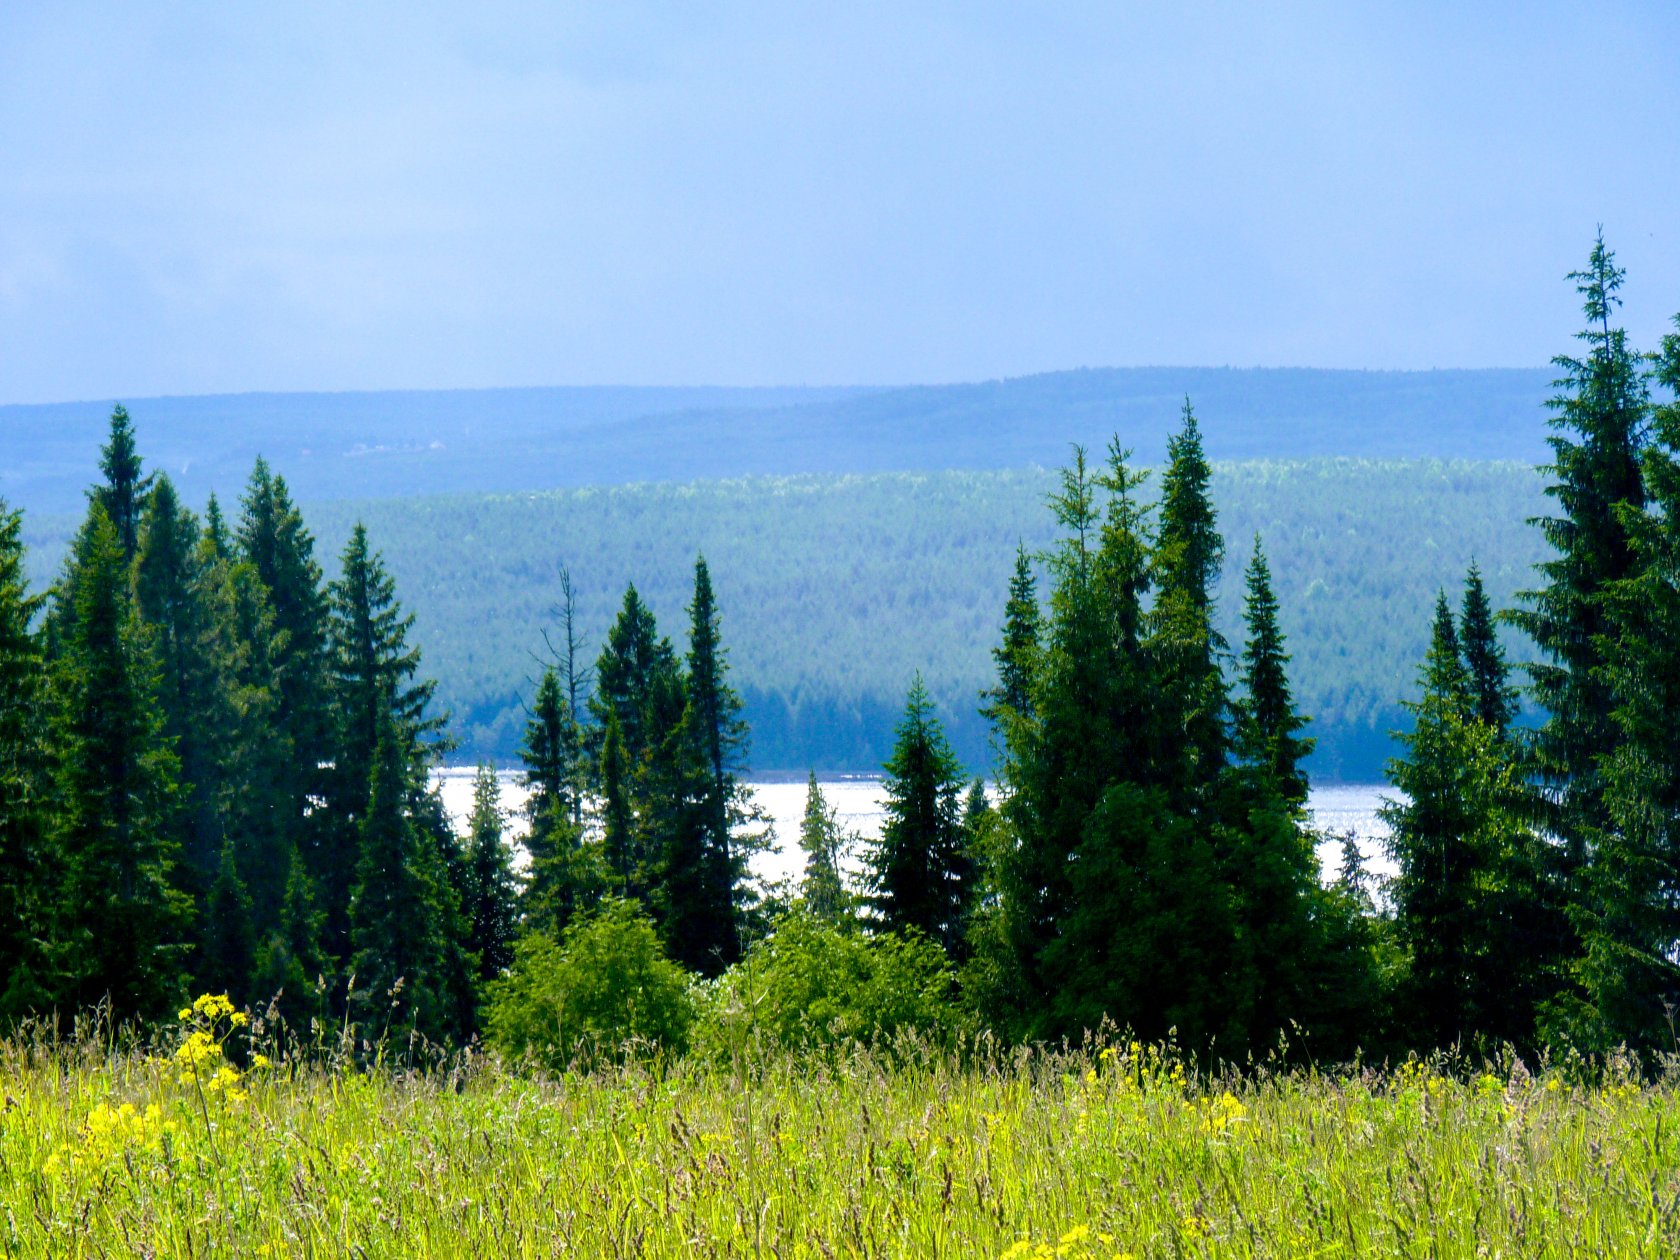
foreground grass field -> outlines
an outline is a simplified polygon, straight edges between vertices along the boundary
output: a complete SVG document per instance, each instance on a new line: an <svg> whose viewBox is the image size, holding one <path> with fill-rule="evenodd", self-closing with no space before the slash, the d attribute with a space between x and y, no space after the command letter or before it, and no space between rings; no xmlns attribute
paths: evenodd
<svg viewBox="0 0 1680 1260"><path fill-rule="evenodd" d="M1662 1256L1680 1252L1680 1100L1675 1084L1642 1085L1613 1070L1590 1088L1522 1068L1453 1077L1416 1063L1395 1071L1202 1077L1157 1050L1120 1045L1074 1053L1018 1052L967 1062L911 1053L890 1066L865 1054L746 1067L620 1066L553 1079L525 1079L471 1058L425 1072L305 1068L251 1051L241 1015L204 998L168 1042L146 1053L86 1039L68 1047L21 1039L0 1047L0 1254L7 1256L1002 1256L1006 1257L1351 1256Z"/></svg>

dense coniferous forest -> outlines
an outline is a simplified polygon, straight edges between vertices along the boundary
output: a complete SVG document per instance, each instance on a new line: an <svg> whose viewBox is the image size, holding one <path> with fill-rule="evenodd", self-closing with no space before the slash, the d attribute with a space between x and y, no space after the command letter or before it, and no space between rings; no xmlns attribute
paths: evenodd
<svg viewBox="0 0 1680 1260"><path fill-rule="evenodd" d="M851 846L811 780L799 885L763 889L747 876L765 826L743 781L752 741L734 638L762 609L730 592L719 551L691 554L677 614L626 581L603 634L591 633L567 570L523 694L517 758L530 791L528 866L517 867L491 773L480 773L468 835L456 835L426 774L451 748L450 725L374 516L322 549L278 470L259 459L237 497L190 512L119 406L79 523L48 593L32 593L19 513L0 511L0 1012L9 1022L104 1006L116 1020L155 1020L201 989L267 1008L302 1036L342 1019L383 1044L459 1044L484 1034L505 1051L565 1064L581 1044L609 1051L627 1037L724 1054L744 1002L759 1034L796 1046L912 1028L943 1036L984 1028L1010 1039L1074 1039L1109 1024L1232 1062L1279 1047L1315 1059L1449 1046L1669 1050L1680 987L1680 752L1672 719L1680 687L1680 330L1645 355L1615 325L1621 274L1601 239L1575 281L1586 315L1576 352L1558 358L1544 501L1527 524L1540 559L1510 600L1492 565L1409 544L1407 566L1431 563L1430 595L1388 601L1382 616L1421 635L1387 810L1396 877L1378 884L1353 860L1326 886L1304 804L1314 737L1296 680L1296 661L1340 647L1288 572L1288 538L1226 509L1199 413L1187 398L1157 467L1145 471L1121 443L1074 451L1037 508L1050 525L988 556L991 676L967 701L985 718L998 778L994 794L973 785L920 674L899 683L882 835L859 853L861 885L840 880ZM925 603L915 550L899 553L897 599ZM1313 466L1248 470L1297 497ZM837 685L860 644L830 642ZM1501 626L1529 644L1518 669Z"/></svg>
<svg viewBox="0 0 1680 1260"><path fill-rule="evenodd" d="M1020 542L1036 554L1055 536L1043 503L1056 482L1053 472L1007 471L778 478L521 494L305 504L302 509L327 556L340 552L357 520L366 522L411 608L458 745L453 759L514 758L532 688L558 628L562 569L571 576L578 632L596 642L613 620L625 583L633 581L662 624L677 624L690 595L693 555L704 552L725 607L754 610L731 624L731 642L758 770L874 771L888 757L905 686L920 670L955 751L972 767L990 764L990 735L976 695L990 684L997 601ZM1243 562L1256 534L1264 534L1293 655L1292 679L1318 742L1310 767L1316 778L1374 782L1394 749L1388 733L1407 722L1398 702L1427 643L1427 625L1391 615L1392 608L1430 602L1442 571L1479 563L1494 603L1508 605L1544 552L1544 541L1524 522L1544 508L1543 481L1530 464L1326 460L1213 464L1213 494L1234 553L1216 583L1215 624L1232 641L1240 625ZM25 519L36 581L47 584L76 524L71 518ZM1521 638L1501 630L1511 652L1525 652ZM1209 412L1203 428L1216 435L1222 420ZM1159 417L1169 428L1176 402Z"/></svg>

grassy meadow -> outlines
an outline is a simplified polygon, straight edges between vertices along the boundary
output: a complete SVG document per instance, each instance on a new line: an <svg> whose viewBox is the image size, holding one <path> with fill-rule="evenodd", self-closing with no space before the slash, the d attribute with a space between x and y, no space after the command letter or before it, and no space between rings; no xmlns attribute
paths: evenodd
<svg viewBox="0 0 1680 1260"><path fill-rule="evenodd" d="M993 1257L1368 1256L1657 1256L1680 1250L1680 1102L1675 1081L1642 1082L1613 1066L1586 1085L1579 1073L1515 1065L1480 1073L1412 1062L1392 1071L1200 1073L1162 1050L1119 1043L1079 1050L943 1053L906 1045L888 1057L861 1052L716 1064L631 1062L549 1077L520 1075L472 1054L420 1068L287 1060L225 1004L203 998L167 1036L144 1048L90 1035L65 1043L24 1035L0 1046L0 1256L989 1256Z"/></svg>

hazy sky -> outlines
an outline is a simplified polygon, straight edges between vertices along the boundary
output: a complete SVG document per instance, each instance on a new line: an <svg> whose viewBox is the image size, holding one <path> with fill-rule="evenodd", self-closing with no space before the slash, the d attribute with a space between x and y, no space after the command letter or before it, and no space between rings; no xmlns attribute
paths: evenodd
<svg viewBox="0 0 1680 1260"><path fill-rule="evenodd" d="M0 0L0 403L219 391L604 383L883 383L987 378L1084 365L1201 364L1407 367L1539 364L1567 346L1579 318L1562 274L1583 260L1599 222L1629 273L1625 322L1648 345L1680 307L1680 5L1597 3L986 3L658 3L149 4Z"/></svg>

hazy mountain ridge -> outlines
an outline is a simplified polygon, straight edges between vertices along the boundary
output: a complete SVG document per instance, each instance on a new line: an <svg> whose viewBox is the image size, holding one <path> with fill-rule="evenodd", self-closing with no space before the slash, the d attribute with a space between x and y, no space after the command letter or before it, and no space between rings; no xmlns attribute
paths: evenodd
<svg viewBox="0 0 1680 1260"><path fill-rule="evenodd" d="M1227 460L1328 457L1510 459L1536 463L1545 456L1543 413L1551 369L1378 372L1307 369L1134 368L1077 370L988 382L891 388L552 388L316 394L257 394L128 400L149 465L168 470L189 502L201 503L212 488L228 499L241 487L256 454L265 454L302 501L541 489L798 473L844 473L1059 465L1075 440L1099 449L1116 433L1143 462L1158 461L1186 394L1202 418L1211 457ZM110 402L1 406L0 497L33 511L76 511L93 472Z"/></svg>

